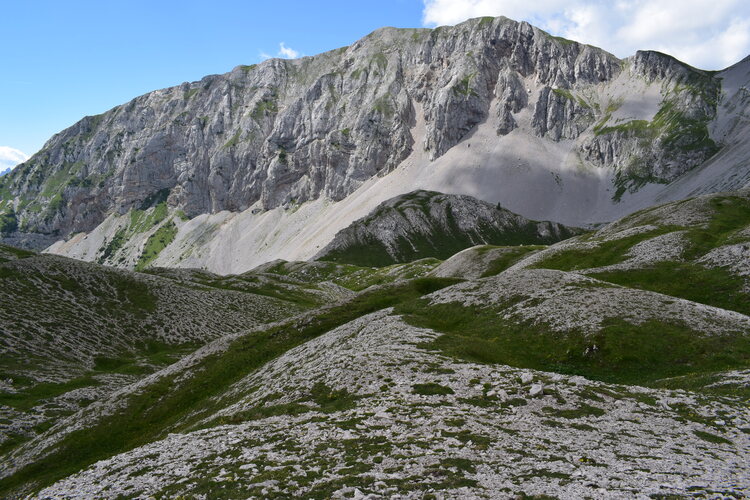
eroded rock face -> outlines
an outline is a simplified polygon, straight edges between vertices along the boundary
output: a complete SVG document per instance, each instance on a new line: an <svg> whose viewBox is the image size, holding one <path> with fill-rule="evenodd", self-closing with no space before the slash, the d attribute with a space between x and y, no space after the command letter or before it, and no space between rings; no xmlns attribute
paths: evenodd
<svg viewBox="0 0 750 500"><path fill-rule="evenodd" d="M51 138L40 152L0 181L0 212L17 221L19 232L45 234L52 240L96 227L111 213L126 213L160 190L169 189L169 204L191 215L222 211L242 211L256 203L266 209L323 197L340 201L371 177L392 171L413 151L426 150L433 159L445 153L478 124L488 119L496 120L499 136L516 129L519 113L533 114L533 134L555 141L578 138L596 121L601 130L580 145L583 156L596 165L637 170L638 179L671 179L703 160L715 147L710 144L692 144L687 154L673 141L656 141L657 151L646 158L639 147L645 138L629 129L623 131L608 122L612 110L599 103L595 88L628 72L626 78L664 81L675 112L699 123L712 117L717 80L658 53L640 53L626 64L603 50L556 38L532 26L502 18L483 18L436 30L381 28L348 47L296 60L269 60L254 66L238 66L229 73L148 93L102 114L86 118ZM627 162L637 153L654 164L643 171ZM418 111L425 124L423 135L412 134ZM648 132L660 136L668 133L661 128Z"/></svg>

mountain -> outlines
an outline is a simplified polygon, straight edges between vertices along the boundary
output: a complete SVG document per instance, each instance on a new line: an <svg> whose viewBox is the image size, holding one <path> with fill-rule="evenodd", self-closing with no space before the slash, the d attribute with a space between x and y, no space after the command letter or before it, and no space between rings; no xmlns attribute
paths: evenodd
<svg viewBox="0 0 750 500"><path fill-rule="evenodd" d="M337 233L390 198L419 189L472 196L534 220L550 220L573 226L595 225L659 203L699 194L740 188L750 181L747 159L749 58L721 72L701 71L658 52L644 51L622 60L598 48L552 36L532 26L503 18L483 18L433 30L382 28L347 47L295 60L274 59L141 96L102 114L86 118L51 138L39 153L0 180L0 230L6 242L123 267L147 266L202 267L218 273L240 273L277 258L305 261L321 251ZM157 205L164 207L147 225L132 222Z"/></svg>
<svg viewBox="0 0 750 500"><path fill-rule="evenodd" d="M401 498L594 497L748 496L750 325L750 189L695 197L650 208L549 246L476 246L445 260L427 259L377 269L325 261L267 263L241 275L221 276L198 270L160 269L139 273L2 247L0 269L15 291L23 284L38 283L46 305L57 299L61 308L91 310L63 335L72 349L66 364L109 384L107 391L94 386L32 387L29 380L3 380L0 409L11 417L0 421L2 433L17 419L64 408L35 426L27 423L21 438L0 440L0 497L31 495L43 498L202 496L208 497ZM99 336L117 335L123 320L104 321L134 305L127 299L100 309L122 279L132 291L161 289L156 309L132 320L142 325L121 339L132 354L119 362L107 350L102 361L87 362ZM45 332L33 337L41 316L37 306L20 307L30 294L17 299L16 324L29 330L14 341L13 329L0 329L0 342L32 352L57 344ZM137 347L139 339L156 338L170 326L176 343L162 358ZM180 339L196 342L194 351L178 350ZM290 311L273 323L278 305ZM3 369L25 370L18 359ZM57 285L64 277L85 286Z"/></svg>
<svg viewBox="0 0 750 500"><path fill-rule="evenodd" d="M0 170L0 176L3 176L7 174L11 171L11 168L9 167L3 170Z"/></svg>
<svg viewBox="0 0 750 500"><path fill-rule="evenodd" d="M388 200L380 205L369 215L356 221L338 233L331 242L317 254L316 259L366 266L383 266L400 262L408 262L429 257L446 258L461 250L478 244L511 245L550 244L584 231L551 222L540 222L532 221L504 209L465 195L448 195L426 191L415 191Z"/></svg>

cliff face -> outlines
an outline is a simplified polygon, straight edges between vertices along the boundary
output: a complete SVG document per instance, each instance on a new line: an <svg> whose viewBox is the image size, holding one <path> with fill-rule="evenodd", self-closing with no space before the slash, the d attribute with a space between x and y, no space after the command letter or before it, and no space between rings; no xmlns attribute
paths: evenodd
<svg viewBox="0 0 750 500"><path fill-rule="evenodd" d="M584 169L602 169L592 176L610 178L613 202L649 183L668 183L710 157L721 147L710 137L707 127L716 116L721 89L721 79L656 52L643 52L623 61L600 49L551 36L535 27L503 18L483 18L436 30L381 28L348 47L296 60L271 60L147 94L98 116L88 117L51 138L38 154L0 180L0 231L9 242L41 247L79 232L91 232L107 219L140 208L158 193L167 193L167 206L192 217L202 214L285 208L318 199L341 201L372 178L392 172L408 158L421 157L425 164L437 160L485 124L510 146L521 144L517 160L533 162L545 155L541 163L560 184L555 165L572 162ZM481 168L508 166L509 160L489 151L483 158ZM548 218L545 213L524 213L521 206L508 207L532 218ZM484 195L482 199L507 205L511 200ZM524 146L530 140L542 145L543 153ZM585 223L577 214L565 222ZM402 192L427 186L405 186ZM530 185L539 181L529 174Z"/></svg>
<svg viewBox="0 0 750 500"><path fill-rule="evenodd" d="M198 82L153 92L98 116L88 117L52 138L41 152L3 181L4 199L19 197L14 208L24 231L62 234L94 228L111 209L121 213L138 205L151 194L165 188L171 189L170 203L191 215L222 210L242 211L260 199L265 209L324 196L339 201L371 176L394 169L414 148L425 148L433 159L443 154L494 110L501 120L500 133L515 128L513 113L533 104L535 133L556 140L575 137L604 112L560 89L582 88L615 78L625 64L602 50L554 38L528 25L501 18L474 20L455 27L428 30L380 29L349 47L298 60L270 60L256 66L239 66L226 75L209 76ZM670 83L696 78L713 92L715 81L656 53L636 56L631 72ZM592 159L603 164L615 163L607 149L622 150L627 139L619 137L593 140L588 150ZM409 128L414 122L415 102L423 109L427 132L422 144L415 144ZM698 117L710 116L712 106L701 93L680 101ZM522 80L530 76L542 87L536 102L531 102ZM668 168L656 168L657 174L667 178L676 174ZM666 155L668 160L684 163L678 155Z"/></svg>
<svg viewBox="0 0 750 500"><path fill-rule="evenodd" d="M477 245L520 245L551 244L580 233L578 229L547 221L541 222L532 221L500 207L463 195L448 195L427 191L415 191L394 198L381 204L368 216L358 220L338 233L330 243L317 254L317 259L366 266L381 266L431 257L445 259L466 248Z"/></svg>

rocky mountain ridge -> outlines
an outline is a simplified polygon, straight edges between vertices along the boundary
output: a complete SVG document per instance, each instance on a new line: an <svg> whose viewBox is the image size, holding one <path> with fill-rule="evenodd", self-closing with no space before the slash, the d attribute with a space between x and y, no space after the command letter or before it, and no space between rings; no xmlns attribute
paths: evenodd
<svg viewBox="0 0 750 500"><path fill-rule="evenodd" d="M216 235L212 245L222 248L239 244L227 235L241 233L252 240L252 254L266 255L263 241L305 217L321 237L278 257L307 259L328 243L335 233L389 197L419 188L474 196L537 220L554 220L575 225L610 220L655 201L656 196L678 199L698 190L734 189L745 184L750 174L738 161L747 158L744 141L738 141L748 123L743 114L747 106L748 60L719 73L694 69L664 54L644 51L622 61L603 50L552 36L532 26L502 18L483 18L436 30L381 28L348 47L296 60L271 60L147 94L96 117L88 117L50 139L40 152L0 181L0 208L6 240L42 248L58 240L53 251L97 261L104 250L69 240L74 233L103 233L99 241L114 238L114 223L160 192L166 192L168 209L200 220L190 229L205 234L211 219L238 225L225 235ZM181 249L167 250L164 265L196 265ZM133 266L145 242L136 240L123 258ZM222 272L240 272L260 263L254 260ZM198 239L179 225L177 239ZM356 198L360 212L350 214L346 207ZM300 205L310 210L295 216Z"/></svg>
<svg viewBox="0 0 750 500"><path fill-rule="evenodd" d="M547 221L540 222L532 221L504 209L465 195L448 195L427 191L416 191L390 199L381 204L368 216L358 220L339 232L330 243L316 255L316 259L357 265L382 267L390 264L408 262L430 257L444 259L465 248L481 244L504 245L524 245L551 244L583 232L582 230Z"/></svg>

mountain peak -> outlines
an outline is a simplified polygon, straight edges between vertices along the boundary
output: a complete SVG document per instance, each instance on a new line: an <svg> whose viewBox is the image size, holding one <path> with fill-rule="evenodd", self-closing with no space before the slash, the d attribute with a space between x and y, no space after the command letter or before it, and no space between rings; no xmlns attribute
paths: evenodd
<svg viewBox="0 0 750 500"><path fill-rule="evenodd" d="M724 111L716 106L721 84L714 77L655 52L641 51L632 58L630 72L622 71L628 64L600 49L555 37L526 23L503 18L475 18L455 26L426 29L381 28L346 47L295 60L271 59L256 65L234 67L233 72L149 93L97 116L87 117L53 137L42 150L0 182L0 211L13 211L20 232L97 260L117 231L130 234L124 215L137 209L147 197L166 189L168 211L210 219L216 214L248 212L248 221L270 211L294 218L288 207L325 202L340 203L369 186L390 184L383 192L366 194L367 210L400 193L420 188L471 196L502 205L528 218L583 225L610 219L644 205L637 192L651 193L703 163L735 139L711 136L708 131ZM330 238L354 219L349 215L320 220L320 234ZM69 239L74 233L103 231L97 249ZM314 235L310 248L289 258L309 257L329 242ZM130 252L140 253L143 240L134 238ZM711 176L731 175L717 167ZM122 262L137 262L138 255L131 255ZM408 180L396 181L409 168ZM686 196L692 189L669 196Z"/></svg>

